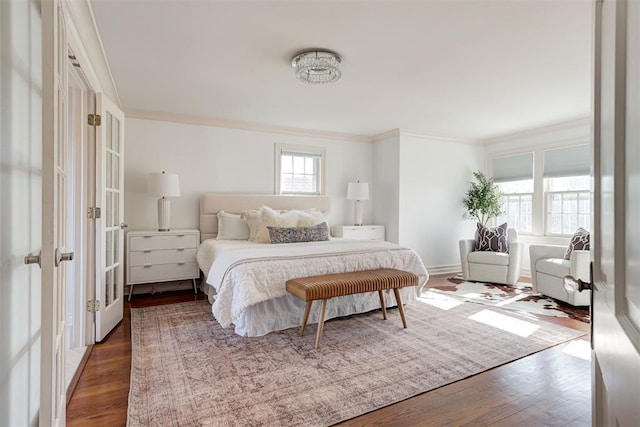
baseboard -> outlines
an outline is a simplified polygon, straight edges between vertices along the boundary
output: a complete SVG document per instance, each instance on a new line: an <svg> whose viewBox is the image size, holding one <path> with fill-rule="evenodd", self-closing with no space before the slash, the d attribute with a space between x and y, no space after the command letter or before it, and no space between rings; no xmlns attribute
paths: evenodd
<svg viewBox="0 0 640 427"><path fill-rule="evenodd" d="M434 275L447 274L460 273L462 270L461 265L457 264L452 265L428 266L427 269L429 275ZM521 277L531 278L531 273L529 269L521 269Z"/></svg>
<svg viewBox="0 0 640 427"><path fill-rule="evenodd" d="M430 276L431 275L448 274L457 273L461 271L461 264L455 264L453 265L428 266L427 265L427 270Z"/></svg>
<svg viewBox="0 0 640 427"><path fill-rule="evenodd" d="M88 345L85 351L67 389L66 394L66 400L67 404L68 404L73 394L88 360L92 350L93 345Z"/></svg>

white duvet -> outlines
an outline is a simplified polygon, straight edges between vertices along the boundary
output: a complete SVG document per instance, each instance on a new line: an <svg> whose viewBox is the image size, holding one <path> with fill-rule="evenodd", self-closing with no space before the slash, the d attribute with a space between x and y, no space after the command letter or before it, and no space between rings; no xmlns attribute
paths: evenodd
<svg viewBox="0 0 640 427"><path fill-rule="evenodd" d="M243 241L235 241L208 239L201 244L197 256L199 266L207 275L207 283L215 289L216 295L212 307L213 315L224 328L233 324L245 326L245 313L253 307L266 301L277 299L286 295L285 282L292 278L379 268L394 268L412 272L420 277L417 289L418 295L428 278L428 274L419 256L411 249L382 241L361 241L342 239L334 239L329 241L285 244L266 244Z"/></svg>

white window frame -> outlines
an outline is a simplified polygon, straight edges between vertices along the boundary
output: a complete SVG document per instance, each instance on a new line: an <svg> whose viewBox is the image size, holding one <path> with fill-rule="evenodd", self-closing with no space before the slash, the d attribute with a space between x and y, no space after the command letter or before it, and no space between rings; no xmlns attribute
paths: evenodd
<svg viewBox="0 0 640 427"><path fill-rule="evenodd" d="M549 234L546 233L547 225L547 192L544 184L543 169L543 163L544 151L586 144L591 144L590 140L581 138L559 143L533 144L525 148L519 149L498 150L494 151L490 150L487 154L487 166L490 176L493 176L493 165L496 158L533 152L533 176L534 188L532 204L532 217L533 233L525 233L523 234L541 237L560 237L564 238L569 235Z"/></svg>
<svg viewBox="0 0 640 427"><path fill-rule="evenodd" d="M322 147L318 147L299 145L284 144L276 143L275 146L275 194L282 195L325 195L326 159L326 150ZM317 180L319 187L317 192L283 192L281 188L281 178L282 174L281 169L281 160L283 153L291 153L303 155L309 155L318 156L320 159L320 163L318 171L319 175Z"/></svg>
<svg viewBox="0 0 640 427"><path fill-rule="evenodd" d="M533 234L533 216L534 218L533 203L534 193L504 193L503 197L505 198L518 197L518 212L521 216L522 208L521 209L522 201L523 196L531 196L532 210L531 214L532 218L532 229L529 231L525 231L521 229L517 229L520 234L525 234L529 235ZM505 213L505 215L500 216L496 222L501 223L504 219L504 217L508 217L508 213Z"/></svg>
<svg viewBox="0 0 640 427"><path fill-rule="evenodd" d="M565 233L554 233L549 230L549 215L551 214L550 209L551 202L550 201L552 195L561 195L562 198L567 195L576 195L578 200L577 207L578 210L576 214L578 217L578 219L581 214L585 214L580 212L580 207L579 198L581 194L585 194L589 196L591 204L593 204L593 194L591 190L571 190L567 191L545 191L545 236L564 237L571 237L573 234L573 232ZM558 213L563 217L564 211ZM562 208L564 205L562 202L561 204Z"/></svg>

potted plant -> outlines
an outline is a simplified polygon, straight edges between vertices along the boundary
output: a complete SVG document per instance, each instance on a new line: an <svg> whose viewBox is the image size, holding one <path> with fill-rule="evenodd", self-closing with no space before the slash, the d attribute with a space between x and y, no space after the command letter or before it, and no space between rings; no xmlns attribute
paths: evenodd
<svg viewBox="0 0 640 427"><path fill-rule="evenodd" d="M490 178L480 171L474 172L475 182L471 182L471 186L466 193L463 203L466 210L465 218L475 219L485 226L490 218L499 216L503 213L502 206L502 194L497 185L493 182L493 178Z"/></svg>

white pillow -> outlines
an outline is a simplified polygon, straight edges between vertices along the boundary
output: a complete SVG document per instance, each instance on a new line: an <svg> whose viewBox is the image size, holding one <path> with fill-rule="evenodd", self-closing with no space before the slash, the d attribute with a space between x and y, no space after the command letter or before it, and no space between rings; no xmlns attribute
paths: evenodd
<svg viewBox="0 0 640 427"><path fill-rule="evenodd" d="M261 214L259 210L245 210L242 214L243 219L246 221L250 231L249 241L255 241L256 236L259 230L260 225L261 221Z"/></svg>
<svg viewBox="0 0 640 427"><path fill-rule="evenodd" d="M297 227L309 227L317 225L323 222L327 222L328 223L326 214L320 211L316 210L310 210L306 211L300 211L298 214L298 222Z"/></svg>
<svg viewBox="0 0 640 427"><path fill-rule="evenodd" d="M261 218L260 224L256 235L254 241L261 243L269 243L270 241L269 232L267 228L268 226L277 227L297 227L299 214L293 211L281 213L266 206L262 206L260 210Z"/></svg>
<svg viewBox="0 0 640 427"><path fill-rule="evenodd" d="M218 222L218 233L216 239L221 240L248 240L250 236L250 229L245 220L240 215L227 213L223 211L219 211L217 214Z"/></svg>

